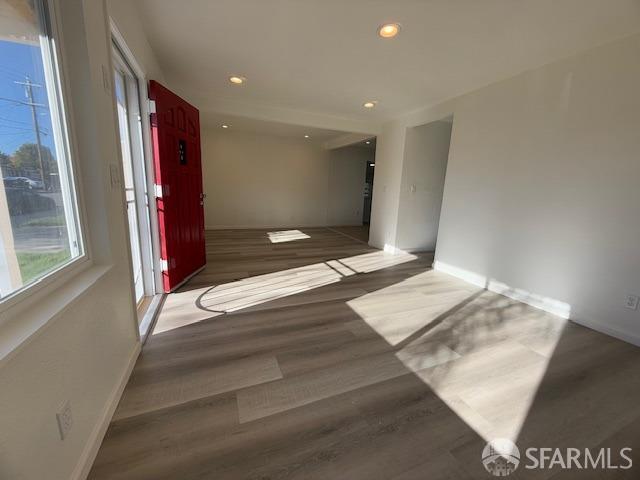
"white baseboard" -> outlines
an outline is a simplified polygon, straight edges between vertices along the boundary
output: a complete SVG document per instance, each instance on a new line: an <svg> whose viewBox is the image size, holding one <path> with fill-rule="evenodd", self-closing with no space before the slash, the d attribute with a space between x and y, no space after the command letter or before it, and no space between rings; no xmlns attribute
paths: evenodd
<svg viewBox="0 0 640 480"><path fill-rule="evenodd" d="M505 296L566 319L585 327L626 342L640 347L640 336L619 329L590 318L578 309L560 301L528 292L520 289L515 289L507 285L474 273L447 264L436 260L434 264L434 269L491 291Z"/></svg>
<svg viewBox="0 0 640 480"><path fill-rule="evenodd" d="M564 302L520 289L515 288L501 282L486 277L482 275L459 268L436 260L433 265L435 270L439 271L458 278L472 284L483 288L555 315L566 319L570 318L571 312L571 306Z"/></svg>
<svg viewBox="0 0 640 480"><path fill-rule="evenodd" d="M125 387L129 379L138 357L141 350L141 344L138 342L131 355L128 365L119 382L114 389L108 399L99 420L96 424L89 438L71 477L71 480L85 480L90 472L102 442Z"/></svg>

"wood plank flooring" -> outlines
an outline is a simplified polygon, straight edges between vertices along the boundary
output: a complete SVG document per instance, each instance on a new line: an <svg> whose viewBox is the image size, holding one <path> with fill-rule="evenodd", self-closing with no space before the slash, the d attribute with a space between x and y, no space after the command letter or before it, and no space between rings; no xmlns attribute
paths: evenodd
<svg viewBox="0 0 640 480"><path fill-rule="evenodd" d="M369 237L369 225L362 225L360 226L340 226L330 227L332 231L337 231L347 236L352 238L363 242L368 243Z"/></svg>
<svg viewBox="0 0 640 480"><path fill-rule="evenodd" d="M640 478L640 370L640 349L431 270L432 253L389 255L341 233L338 229L300 228L299 233L271 234L266 230L207 231L207 267L166 301L153 334L148 338L88 478L93 479L163 480L220 479L491 479L479 460L487 438L510 437L521 447L634 447L634 470L607 471L518 470L509 478Z"/></svg>

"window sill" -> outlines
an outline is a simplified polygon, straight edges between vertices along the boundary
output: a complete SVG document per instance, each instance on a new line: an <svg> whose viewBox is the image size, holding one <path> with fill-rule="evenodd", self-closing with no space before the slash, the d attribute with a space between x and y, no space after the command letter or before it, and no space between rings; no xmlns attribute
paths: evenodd
<svg viewBox="0 0 640 480"><path fill-rule="evenodd" d="M35 336L91 288L110 270L111 266L99 266L93 265L83 269L72 278L58 287L52 286L35 294L30 298L26 298L24 302L17 303L3 311L0 315L0 366L18 352Z"/></svg>

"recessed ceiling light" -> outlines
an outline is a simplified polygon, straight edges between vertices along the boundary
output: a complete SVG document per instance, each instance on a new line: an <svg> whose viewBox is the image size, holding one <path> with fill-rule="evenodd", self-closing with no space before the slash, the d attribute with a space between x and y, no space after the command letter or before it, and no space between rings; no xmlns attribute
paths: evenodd
<svg viewBox="0 0 640 480"><path fill-rule="evenodd" d="M307 139L311 137L308 135L303 135L305 136L303 137Z"/></svg>
<svg viewBox="0 0 640 480"><path fill-rule="evenodd" d="M388 23L380 26L378 30L378 35L383 38L394 38L399 32L401 26L397 23Z"/></svg>
<svg viewBox="0 0 640 480"><path fill-rule="evenodd" d="M368 108L373 108L376 106L377 102L378 101L368 101L363 104L363 107Z"/></svg>
<svg viewBox="0 0 640 480"><path fill-rule="evenodd" d="M230 78L229 76L229 81L234 84L238 85L243 84L246 80L246 78L245 77L237 76L231 76Z"/></svg>
<svg viewBox="0 0 640 480"><path fill-rule="evenodd" d="M229 126L225 124L224 125L223 123L222 128L225 129L229 128Z"/></svg>

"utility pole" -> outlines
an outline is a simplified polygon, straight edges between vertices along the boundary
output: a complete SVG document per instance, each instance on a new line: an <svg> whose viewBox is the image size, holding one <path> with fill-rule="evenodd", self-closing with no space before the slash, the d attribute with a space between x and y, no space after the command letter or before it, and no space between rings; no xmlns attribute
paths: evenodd
<svg viewBox="0 0 640 480"><path fill-rule="evenodd" d="M42 88L42 85L32 83L28 75L25 78L25 82L14 82L14 83L25 86L25 95L28 100L27 102L18 102L31 107L32 119L36 137L37 148L37 152L40 174L44 189L48 187L45 177L44 166L42 154L42 145L37 112L35 107L42 107L43 105L34 102L33 87L37 87Z"/></svg>

